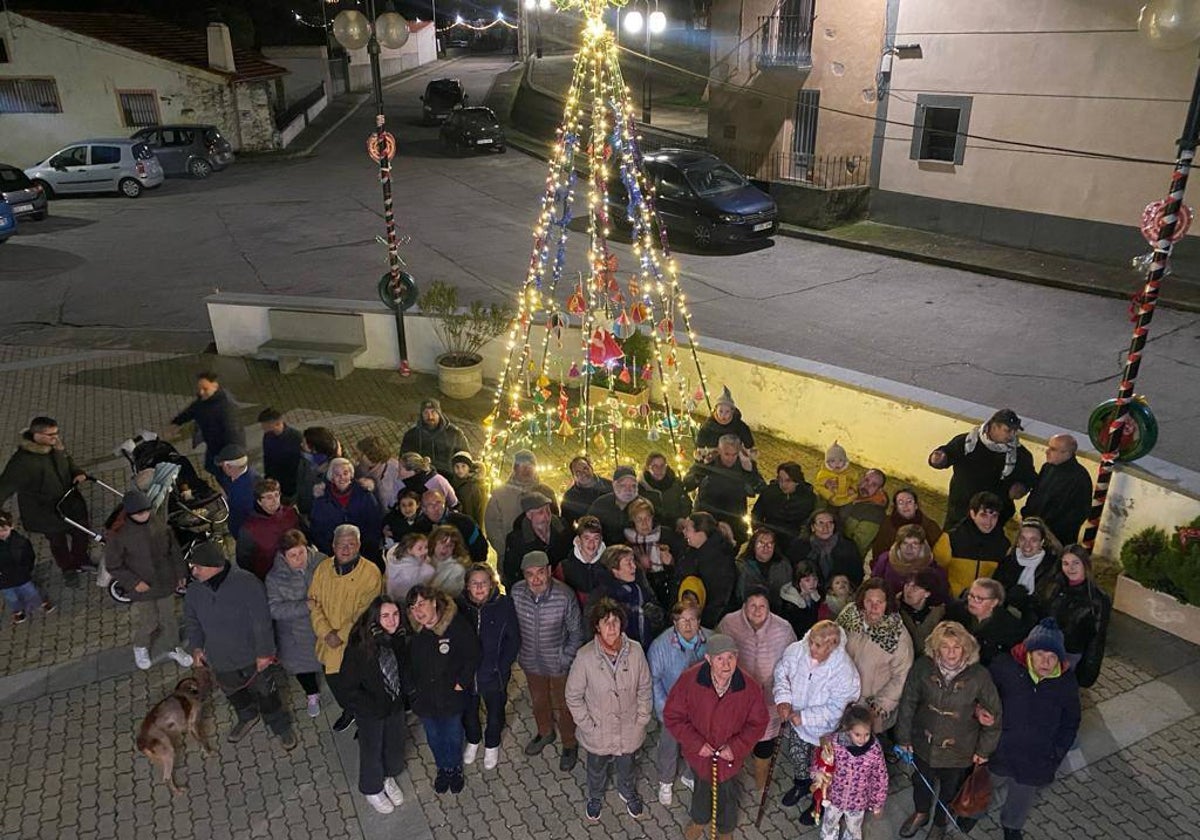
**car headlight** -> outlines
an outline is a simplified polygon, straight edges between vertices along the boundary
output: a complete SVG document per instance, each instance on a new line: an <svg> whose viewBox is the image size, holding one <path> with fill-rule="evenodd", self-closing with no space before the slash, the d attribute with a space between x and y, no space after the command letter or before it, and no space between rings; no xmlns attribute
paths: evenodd
<svg viewBox="0 0 1200 840"><path fill-rule="evenodd" d="M742 221L741 215L735 214L723 214L718 216L718 220L723 223L738 223Z"/></svg>

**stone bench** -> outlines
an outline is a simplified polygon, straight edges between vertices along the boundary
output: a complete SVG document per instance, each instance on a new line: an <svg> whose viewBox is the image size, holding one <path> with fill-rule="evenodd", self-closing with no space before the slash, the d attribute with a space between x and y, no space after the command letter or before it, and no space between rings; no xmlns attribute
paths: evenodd
<svg viewBox="0 0 1200 840"><path fill-rule="evenodd" d="M335 378L340 380L354 370L355 359L368 349L362 315L278 309L270 309L267 314L271 339L257 347L257 354L277 360L280 372L284 374L294 372L302 362L324 362L332 364Z"/></svg>

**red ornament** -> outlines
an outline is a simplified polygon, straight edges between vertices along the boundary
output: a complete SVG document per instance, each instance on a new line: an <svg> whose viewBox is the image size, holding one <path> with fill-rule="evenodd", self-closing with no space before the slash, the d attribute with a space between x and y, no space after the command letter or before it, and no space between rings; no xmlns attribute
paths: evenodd
<svg viewBox="0 0 1200 840"><path fill-rule="evenodd" d="M619 381L626 384L630 384L632 381L632 377L628 367L623 367L618 377Z"/></svg>
<svg viewBox="0 0 1200 840"><path fill-rule="evenodd" d="M368 153L372 160L378 164L381 160L381 156L379 148L379 135L375 133L368 136L367 147ZM395 157L396 147L396 141L394 136L390 133L386 131L382 133L386 156L389 160Z"/></svg>
<svg viewBox="0 0 1200 840"><path fill-rule="evenodd" d="M1152 245L1156 244L1160 236L1163 225L1167 199L1161 199L1147 205L1143 212L1141 220L1141 232L1146 241ZM1190 226L1193 215L1192 209L1186 205L1180 203L1176 225L1170 240L1172 243L1177 242L1185 236Z"/></svg>
<svg viewBox="0 0 1200 840"><path fill-rule="evenodd" d="M567 308L570 313L577 316L581 316L586 312L587 306L586 299L581 285L568 299L567 304Z"/></svg>
<svg viewBox="0 0 1200 840"><path fill-rule="evenodd" d="M607 366L615 363L624 357L624 352L611 333L605 330L596 329L591 339L589 349L589 362L596 366Z"/></svg>

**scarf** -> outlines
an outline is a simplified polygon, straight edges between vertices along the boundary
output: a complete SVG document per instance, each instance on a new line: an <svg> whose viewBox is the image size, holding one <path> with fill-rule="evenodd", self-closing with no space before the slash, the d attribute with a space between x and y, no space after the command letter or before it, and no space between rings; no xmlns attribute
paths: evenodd
<svg viewBox="0 0 1200 840"><path fill-rule="evenodd" d="M969 665L965 660L955 669L949 669L944 665L939 657L935 656L934 662L942 678L943 682L947 684L953 681L959 675L966 670Z"/></svg>
<svg viewBox="0 0 1200 840"><path fill-rule="evenodd" d="M661 535L661 528L657 526L648 534L639 536L633 528L624 528L626 542L633 550L640 567L652 572L659 572L663 570L660 553L658 547Z"/></svg>
<svg viewBox="0 0 1200 840"><path fill-rule="evenodd" d="M903 556L902 551L888 550L887 564L896 575L906 578L912 574L931 567L933 561L931 555L918 557L914 560L909 560Z"/></svg>
<svg viewBox="0 0 1200 840"><path fill-rule="evenodd" d="M812 552L810 559L815 562L820 571L822 579L827 579L832 568L832 551L837 542L838 536L836 532L830 537L824 540L812 534L809 539Z"/></svg>
<svg viewBox="0 0 1200 840"><path fill-rule="evenodd" d="M1024 556L1019 548L1014 552L1014 557L1021 568L1021 572L1017 584L1023 587L1030 595L1035 591L1036 571L1045 555L1045 550L1040 551L1033 555Z"/></svg>
<svg viewBox="0 0 1200 840"><path fill-rule="evenodd" d="M860 757L864 755L874 746L875 738L873 734L862 746L855 745L849 736L849 733L847 733L842 745L853 757Z"/></svg>
<svg viewBox="0 0 1200 840"><path fill-rule="evenodd" d="M1014 471L1020 439L1015 432L1011 440L1004 444L993 442L986 433L988 423L986 421L968 433L964 442L964 452L969 455L981 441L989 451L1005 454L1005 462L1000 478L1006 478Z"/></svg>
<svg viewBox="0 0 1200 840"><path fill-rule="evenodd" d="M817 605L821 602L821 596L819 590L813 590L811 594L807 596L802 592L796 588L794 584L789 583L780 588L780 598L796 606L801 609L809 609Z"/></svg>
<svg viewBox="0 0 1200 840"><path fill-rule="evenodd" d="M657 481L648 471L644 471L642 475L642 480L650 487L660 492L660 493L672 487L677 481L676 476L668 465L662 481Z"/></svg>
<svg viewBox="0 0 1200 840"><path fill-rule="evenodd" d="M336 490L332 483L328 483L328 490L330 498L337 504L344 509L348 508L353 489L353 484L343 493Z"/></svg>
<svg viewBox="0 0 1200 840"><path fill-rule="evenodd" d="M398 662L389 639L378 646L378 659L384 682L385 689L390 699L394 701L400 696L401 686Z"/></svg>
<svg viewBox="0 0 1200 840"><path fill-rule="evenodd" d="M855 632L864 634L888 654L896 653L901 633L906 632L898 613L886 613L877 625L868 625L856 604L851 603L844 608L835 621L849 634Z"/></svg>
<svg viewBox="0 0 1200 840"><path fill-rule="evenodd" d="M697 649L698 645L706 641L702 628L696 634L691 641L684 639L677 631L673 631L673 637L682 650L686 652L693 652Z"/></svg>

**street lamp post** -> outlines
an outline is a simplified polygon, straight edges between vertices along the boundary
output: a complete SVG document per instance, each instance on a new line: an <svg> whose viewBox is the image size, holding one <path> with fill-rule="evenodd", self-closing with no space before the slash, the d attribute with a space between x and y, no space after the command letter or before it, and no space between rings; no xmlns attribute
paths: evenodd
<svg viewBox="0 0 1200 840"><path fill-rule="evenodd" d="M651 123L652 107L652 68L651 57L652 35L659 35L666 29L667 21L664 13L656 9L644 17L640 11L630 11L625 15L623 24L626 31L635 35L644 30L645 34L644 55L644 66L642 82L642 123L647 124Z"/></svg>
<svg viewBox="0 0 1200 840"><path fill-rule="evenodd" d="M534 12L535 30L535 52L536 58L541 59L543 56L543 46L540 16L543 11L549 12L552 6L552 0L524 0L524 9Z"/></svg>
<svg viewBox="0 0 1200 840"><path fill-rule="evenodd" d="M402 16L390 9L375 18L375 0L366 0L370 18L351 8L340 12L333 21L333 35L346 50L356 50L366 46L369 58L376 113L376 130L368 141L369 155L378 162L383 199L389 273L380 282L386 280L395 314L400 365L398 370L402 376L410 375L403 313L415 292L415 280L400 269L391 177L391 163L396 147L395 137L386 131L380 63L381 45L396 50L406 43L409 34L407 22Z"/></svg>

